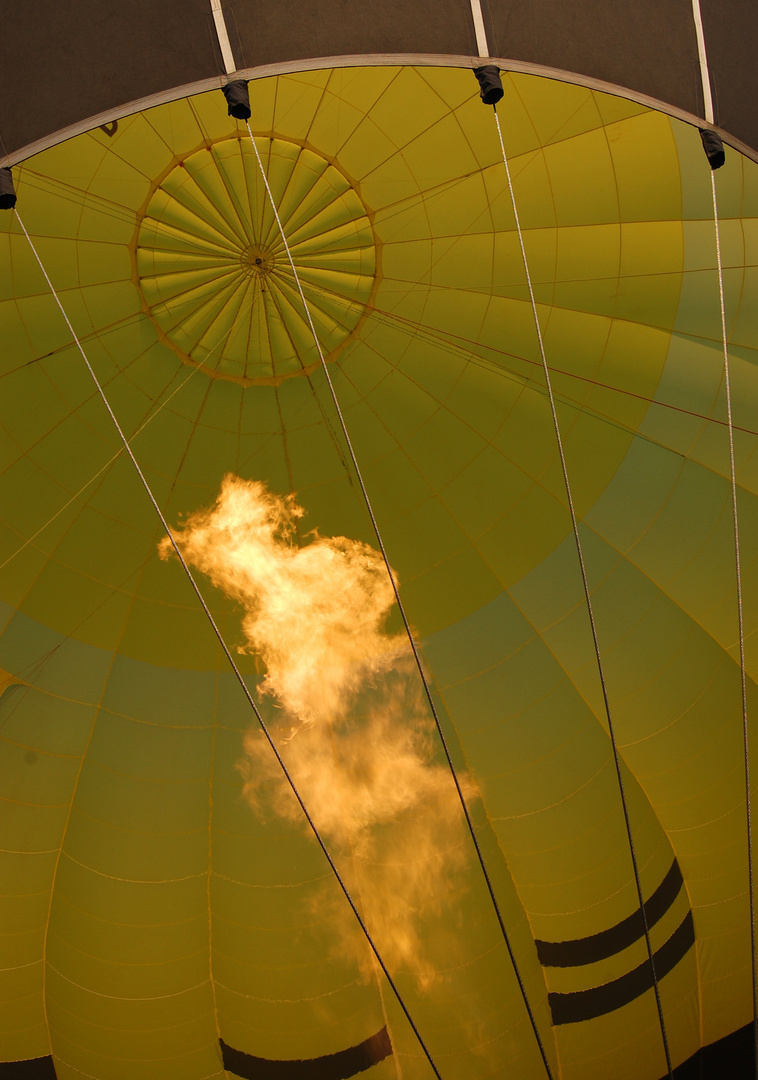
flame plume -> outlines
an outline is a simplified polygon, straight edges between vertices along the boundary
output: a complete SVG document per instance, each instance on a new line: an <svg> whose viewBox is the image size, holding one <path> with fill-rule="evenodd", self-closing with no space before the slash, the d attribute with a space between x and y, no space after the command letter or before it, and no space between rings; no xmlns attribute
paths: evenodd
<svg viewBox="0 0 758 1080"><path fill-rule="evenodd" d="M280 711L275 727L286 764L318 828L343 867L347 881L356 892L369 929L389 967L411 969L422 988L437 977L423 945L423 923L446 907L460 888L460 870L465 858L460 806L447 768L433 761L434 742L407 640L383 631L395 595L381 555L367 544L341 537L322 537L314 532L305 547L295 543L295 525L304 512L292 498L270 494L264 484L227 475L214 506L193 514L173 535L185 559L243 607L244 651L259 654L268 669L259 690L273 698ZM281 818L305 825L298 805L260 731L252 729L244 739L244 796L259 814L268 806ZM366 977L372 972L372 958L350 918L335 909L332 921L339 935L338 951L358 961ZM167 559L174 550L168 537L159 544L160 555Z"/></svg>

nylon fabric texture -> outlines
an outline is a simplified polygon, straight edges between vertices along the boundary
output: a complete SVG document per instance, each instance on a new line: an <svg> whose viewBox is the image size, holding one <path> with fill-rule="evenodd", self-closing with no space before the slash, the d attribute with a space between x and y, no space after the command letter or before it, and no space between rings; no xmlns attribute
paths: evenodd
<svg viewBox="0 0 758 1080"><path fill-rule="evenodd" d="M251 124L459 774L471 785L471 813L552 1069L566 1080L657 1080L666 1073L652 988L630 978L646 958L644 939L633 931L637 900L532 314L496 132L470 69L357 68L289 74L251 83ZM223 1078L220 1043L258 1060L315 1062L360 1046L386 1028L393 1049L366 1076L423 1080L431 1073L388 989L343 934L341 898L319 851L296 820L243 796L249 709L175 561L160 559L157 524L11 212L0 217L2 368L2 532L0 536L3 951L1 1062L48 1058L60 1079ZM499 110L551 373L617 735L644 898L658 897L650 944L667 962L659 987L674 1067L752 1019L739 660L721 331L709 171L697 129L630 101L532 75L504 74ZM376 546L246 135L218 90L123 118L112 133L97 128L13 166L19 211L171 528L215 502L229 474L297 504L292 551L331 537ZM408 848L403 815L374 828L371 851L343 848L341 864L371 922L373 888L406 859L429 884L412 927L416 949L391 970L444 1079L546 1075L488 898L458 822L433 851ZM756 538L755 314L758 166L729 149L718 182L742 553L748 716L755 716ZM240 601L199 576L211 611L231 647L246 646ZM247 650L237 660L251 690L267 676L262 660ZM598 986L618 1006L571 1022ZM368 725L382 681L355 704L355 723ZM419 712L412 683L392 714L412 724ZM426 777L440 764L418 724ZM584 940L565 967L539 961ZM609 954L588 944L599 934L624 946ZM263 700L274 725L284 722L275 697ZM391 610L387 637L403 629ZM378 770L380 742L366 760Z"/></svg>

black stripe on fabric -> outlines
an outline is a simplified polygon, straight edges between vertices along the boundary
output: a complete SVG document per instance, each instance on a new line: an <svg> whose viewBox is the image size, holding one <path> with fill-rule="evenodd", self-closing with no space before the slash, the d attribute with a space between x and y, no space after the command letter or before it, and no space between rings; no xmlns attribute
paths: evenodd
<svg viewBox="0 0 758 1080"><path fill-rule="evenodd" d="M536 941L538 956L542 966L569 967L593 963L613 955L628 947L644 935L644 924L641 911L637 909L634 913L611 928L583 938L557 942ZM675 858L671 867L662 882L644 906L648 927L652 928L666 913L675 901L684 883L678 863Z"/></svg>
<svg viewBox="0 0 758 1080"><path fill-rule="evenodd" d="M7 1062L0 1062L0 1078L7 1080L58 1080L51 1056Z"/></svg>
<svg viewBox="0 0 758 1080"><path fill-rule="evenodd" d="M275 1060L256 1057L232 1048L220 1040L224 1069L245 1080L346 1080L378 1063L393 1053L392 1046L386 1027L361 1043L348 1049L313 1059Z"/></svg>
<svg viewBox="0 0 758 1080"><path fill-rule="evenodd" d="M587 990L570 993L549 993L548 997L554 1026L589 1020L620 1008L640 996L654 985L651 964L647 960L632 971L611 982ZM689 911L686 917L674 933L654 955L656 976L659 981L674 968L695 942L693 915Z"/></svg>

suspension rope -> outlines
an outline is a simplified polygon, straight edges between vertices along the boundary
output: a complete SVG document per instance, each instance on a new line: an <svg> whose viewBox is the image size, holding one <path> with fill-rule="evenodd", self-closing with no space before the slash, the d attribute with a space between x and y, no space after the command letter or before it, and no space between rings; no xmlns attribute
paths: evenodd
<svg viewBox="0 0 758 1080"><path fill-rule="evenodd" d="M437 1079L443 1080L399 990L379 952L363 919L274 741L253 697L184 557L162 511L123 431L100 382L81 344L33 242L18 212L14 209L16 217L95 386L144 489L168 537L195 594L208 620L226 658L291 789L315 838L325 857L358 923Z"/></svg>
<svg viewBox="0 0 758 1080"><path fill-rule="evenodd" d="M373 508L330 374L287 238L249 122L245 122L261 175L317 351L329 391L353 466L389 578L427 700L475 849L477 857L518 984L549 1080L554 1080L546 1052L505 925L473 823L451 755L411 626L406 613Z"/></svg>
<svg viewBox="0 0 758 1080"><path fill-rule="evenodd" d="M123 454L123 446L72 496L42 525L0 564L1 571L24 550L43 532L103 474ZM132 434L129 441L133 442L136 438L160 413L168 404L189 382L202 367L196 364L191 371L157 406L144 420ZM220 335L215 343L209 350L203 362L206 364L215 351L223 346L234 328L233 324ZM238 317L246 312L255 301L250 299L238 313ZM101 335L97 332L79 338L81 342L92 338L98 340ZM45 356L51 356L59 350L54 350ZM35 359L26 363L38 363Z"/></svg>
<svg viewBox="0 0 758 1080"><path fill-rule="evenodd" d="M123 452L123 446L93 475L50 517L0 564L1 571L24 550L62 514L70 506L80 498L86 490L116 462ZM155 411L148 415L141 425L136 429L130 438L131 443L162 410L168 403L186 384L194 375L199 368L195 368L171 393L164 401L160 402Z"/></svg>
<svg viewBox="0 0 758 1080"><path fill-rule="evenodd" d="M756 929L752 826L752 808L750 770L747 692L740 544L731 391L720 231L715 171L711 169L711 180L720 304L729 453L734 544L741 687L742 719L745 781L751 947L752 993L753 1009L753 1037L755 1056L755 1075L758 1079L758 986L756 960Z"/></svg>
<svg viewBox="0 0 758 1080"><path fill-rule="evenodd" d="M492 105L521 253L551 412L578 560L600 682L626 829L640 911L642 916L646 946L652 974L656 1002L669 1079L673 1080L671 1059L651 941L636 852L634 844L621 766L621 760L616 739L588 579L570 483L557 411L530 271L506 152L497 107Z"/></svg>

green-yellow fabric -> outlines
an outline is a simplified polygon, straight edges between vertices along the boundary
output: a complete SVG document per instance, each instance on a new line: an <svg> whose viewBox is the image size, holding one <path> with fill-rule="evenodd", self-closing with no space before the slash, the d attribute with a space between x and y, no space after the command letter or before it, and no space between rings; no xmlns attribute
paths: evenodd
<svg viewBox="0 0 758 1080"><path fill-rule="evenodd" d="M366 1075L422 1080L432 1074L388 989L336 954L328 918L315 899L338 891L321 854L301 829L256 817L242 799L238 763L252 716L178 564L158 559L160 527L13 214L0 220L1 506L0 789L0 1062L52 1054L59 1080L204 1080L223 1076L218 1039L261 1058L310 1058L352 1047L388 1023L395 1053ZM626 919L638 904L552 421L495 124L470 71L369 67L286 75L251 83L252 129L272 183L380 527L427 664L456 760L481 790L472 813L552 1068L565 1080L658 1080L666 1071L653 991L595 1020L552 1027L547 997L612 982L646 960L644 940L584 968L541 968L533 941L588 937ZM657 950L692 909L697 943L660 984L673 1065L750 1020L749 926L739 661L722 349L709 171L696 130L633 102L551 80L512 74L499 107L572 482L645 896L656 890L676 856L686 885L651 935ZM21 216L169 523L212 501L229 471L295 496L308 513L300 529L375 542L296 294L273 273L286 264L244 125L229 118L221 91L164 105L55 146L13 169ZM440 978L424 991L403 971L395 974L444 1079L546 1075L480 874L471 858L462 897L425 926L425 944ZM758 166L730 150L718 176L739 490L750 718L755 715L758 522L756 323L758 280ZM213 614L233 647L243 640L239 610L204 583ZM271 270L239 283L239 267L260 256ZM243 220L259 222L258 246L239 241ZM262 673L253 656L239 658L251 686Z"/></svg>

